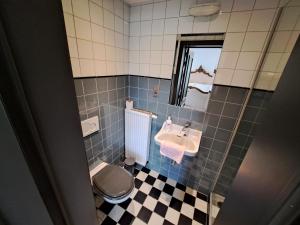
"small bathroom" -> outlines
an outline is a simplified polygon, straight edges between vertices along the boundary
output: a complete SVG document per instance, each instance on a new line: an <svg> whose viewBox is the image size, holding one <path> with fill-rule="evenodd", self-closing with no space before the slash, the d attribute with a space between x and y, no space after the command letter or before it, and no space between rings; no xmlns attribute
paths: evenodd
<svg viewBox="0 0 300 225"><path fill-rule="evenodd" d="M0 79L1 101L1 157L3 184L0 190L0 224L18 224L81 225L85 224L156 225L222 225L279 224L296 225L299 220L300 199L299 134L299 97L300 22L300 0L74 0L38 1L27 2L0 2L1 24L0 34L2 74ZM32 207L25 207L32 201ZM25 212L19 213L20 206Z"/></svg>

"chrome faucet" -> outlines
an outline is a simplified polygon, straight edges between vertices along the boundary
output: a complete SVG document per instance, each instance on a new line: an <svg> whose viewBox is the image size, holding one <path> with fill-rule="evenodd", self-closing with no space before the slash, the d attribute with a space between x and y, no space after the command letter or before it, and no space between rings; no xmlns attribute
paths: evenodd
<svg viewBox="0 0 300 225"><path fill-rule="evenodd" d="M182 137L183 136L187 136L188 129L191 125L191 122L190 121L186 121L186 122L181 130L177 136Z"/></svg>

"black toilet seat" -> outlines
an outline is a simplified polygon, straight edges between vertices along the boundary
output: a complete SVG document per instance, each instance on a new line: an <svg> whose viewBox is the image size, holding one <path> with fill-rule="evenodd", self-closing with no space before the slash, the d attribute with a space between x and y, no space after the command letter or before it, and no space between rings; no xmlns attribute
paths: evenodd
<svg viewBox="0 0 300 225"><path fill-rule="evenodd" d="M112 165L107 165L95 175L93 177L94 191L98 194L102 195L107 198L114 199L121 199L125 197L129 194L130 194L134 187L134 179L132 175L126 170L125 169L118 166Z"/></svg>

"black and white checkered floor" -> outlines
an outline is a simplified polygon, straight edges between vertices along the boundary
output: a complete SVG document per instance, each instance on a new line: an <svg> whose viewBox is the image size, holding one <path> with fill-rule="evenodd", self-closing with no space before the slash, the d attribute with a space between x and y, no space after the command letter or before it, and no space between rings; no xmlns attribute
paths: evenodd
<svg viewBox="0 0 300 225"><path fill-rule="evenodd" d="M206 225L208 220L207 209L208 205L206 196L190 188L180 184L173 180L161 175L154 171L144 167L139 170L135 169L135 187L133 192L128 200L120 204L114 205L106 202L100 198L96 197L97 216L100 224L105 225L110 224L131 225L141 225L145 224L154 225L168 225L177 224L181 225L198 224Z"/></svg>

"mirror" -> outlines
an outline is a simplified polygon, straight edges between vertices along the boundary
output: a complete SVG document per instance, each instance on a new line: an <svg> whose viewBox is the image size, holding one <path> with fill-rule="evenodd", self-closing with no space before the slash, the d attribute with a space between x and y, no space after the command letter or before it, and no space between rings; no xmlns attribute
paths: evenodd
<svg viewBox="0 0 300 225"><path fill-rule="evenodd" d="M198 35L193 38L192 36L185 37L179 36L177 42L176 53L177 59L175 59L175 65L174 67L176 71L172 78L172 84L170 96L170 104L183 107L189 108L200 111L206 111L215 76L222 48L223 42L222 37L218 40L208 40L207 36L201 35L199 39Z"/></svg>

